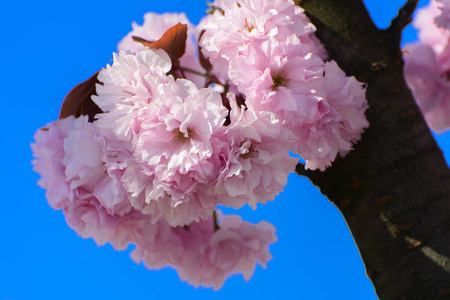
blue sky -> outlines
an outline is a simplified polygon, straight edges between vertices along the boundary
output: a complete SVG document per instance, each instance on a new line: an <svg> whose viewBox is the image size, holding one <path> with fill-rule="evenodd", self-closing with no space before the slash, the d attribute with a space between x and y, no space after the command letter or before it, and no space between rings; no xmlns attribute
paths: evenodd
<svg viewBox="0 0 450 300"><path fill-rule="evenodd" d="M52 210L45 200L44 191L35 184L39 176L32 171L30 162L32 158L30 147L34 131L57 118L60 104L66 93L75 85L109 63L117 42L130 30L132 20L141 23L144 12L185 11L192 22L197 23L207 7L203 0L141 1L136 0L120 1L89 0L67 1L46 0L36 1L0 1L1 60L0 87L1 94L0 109L3 119L3 129L0 134L0 155L6 165L0 176L2 207L0 211L0 300L39 299L140 299L162 300L182 298L189 299L265 299L364 300L376 299L370 282L366 277L358 252L344 221L337 209L312 186L307 179L292 174L284 192L272 202L253 211L247 207L238 211L248 222L266 220L277 226L278 242L270 247L274 257L266 270L258 267L253 278L246 283L240 275L231 277L220 291L193 287L181 281L174 270L167 268L157 271L150 271L130 260L129 251L117 252L108 245L99 247L90 239L84 240L68 227L61 212ZM369 9L380 26L386 26L404 1L384 0L366 0ZM443 150L450 149L450 135L446 134L436 137ZM415 40L414 30L408 28L406 40Z"/></svg>

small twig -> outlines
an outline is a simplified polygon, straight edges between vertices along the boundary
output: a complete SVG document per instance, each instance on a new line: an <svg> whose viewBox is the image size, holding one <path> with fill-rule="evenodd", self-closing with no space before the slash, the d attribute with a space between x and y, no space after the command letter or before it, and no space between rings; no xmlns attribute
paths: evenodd
<svg viewBox="0 0 450 300"><path fill-rule="evenodd" d="M391 23L390 27L386 29L386 32L393 38L394 38L400 42L401 38L401 34L403 30L412 20L412 15L415 10L419 0L407 0L407 1L403 7L399 10L398 14L391 22Z"/></svg>
<svg viewBox="0 0 450 300"><path fill-rule="evenodd" d="M179 70L180 72L181 78L186 78L186 76L183 67L182 69L178 60L175 62L173 62L173 66L172 68L176 70Z"/></svg>
<svg viewBox="0 0 450 300"><path fill-rule="evenodd" d="M305 169L305 165L299 162L300 163L297 163L296 167L296 171L297 175L303 176L307 176L307 170Z"/></svg>
<svg viewBox="0 0 450 300"><path fill-rule="evenodd" d="M219 223L218 225L218 220L216 211L214 211L213 214L214 230L215 231L219 230L220 228Z"/></svg>
<svg viewBox="0 0 450 300"><path fill-rule="evenodd" d="M208 77L208 73L202 73L200 72L189 68L183 67L180 66L179 69L190 73L198 75L204 77Z"/></svg>

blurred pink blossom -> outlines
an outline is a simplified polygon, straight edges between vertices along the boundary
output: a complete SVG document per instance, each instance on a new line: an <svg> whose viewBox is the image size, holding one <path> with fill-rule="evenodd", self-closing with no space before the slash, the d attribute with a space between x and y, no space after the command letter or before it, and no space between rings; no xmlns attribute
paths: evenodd
<svg viewBox="0 0 450 300"><path fill-rule="evenodd" d="M450 127L450 119L448 116L450 112L450 85L449 81L450 63L450 49L449 45L450 37L450 32L448 26L448 19L450 15L448 0L438 1L434 0L426 7L419 9L414 26L419 29L419 43L405 46L407 51L404 55L405 65L404 70L405 74L405 78L427 122L431 128L437 132L441 132Z"/></svg>
<svg viewBox="0 0 450 300"><path fill-rule="evenodd" d="M249 280L253 274L257 262L264 267L272 257L268 250L268 245L276 241L275 228L267 222L261 222L255 226L243 221L237 216L225 216L217 229L214 229L214 218L191 223L188 228L179 227L169 228L159 223L160 229L152 234L145 234L151 239L145 239L131 254L136 263L142 261L148 268L155 269L168 265L176 268L181 278L196 286L214 287L216 290L221 288L227 277L236 273L242 273L245 279Z"/></svg>
<svg viewBox="0 0 450 300"><path fill-rule="evenodd" d="M438 26L446 29L450 29L450 1L448 0L437 0L443 5L440 7L441 13L439 16L437 16L435 21Z"/></svg>

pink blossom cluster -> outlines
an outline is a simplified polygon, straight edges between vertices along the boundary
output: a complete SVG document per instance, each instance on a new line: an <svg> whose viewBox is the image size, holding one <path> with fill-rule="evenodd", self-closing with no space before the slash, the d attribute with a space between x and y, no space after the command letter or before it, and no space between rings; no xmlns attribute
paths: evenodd
<svg viewBox="0 0 450 300"><path fill-rule="evenodd" d="M200 43L203 53L210 61L222 83L243 95L247 107L258 112L267 112L275 115L284 129L288 130L290 134L288 138L292 143L292 151L302 157L306 162L306 168L325 170L339 153L342 157L350 150L368 124L364 114L367 107L364 88L352 77L347 77L334 61L324 62L327 56L323 47L314 35L315 28L305 15L303 10L290 1L282 0L267 0L263 1L241 0L234 1L218 0L212 4L214 12L201 21L199 27L203 32Z"/></svg>
<svg viewBox="0 0 450 300"><path fill-rule="evenodd" d="M271 257L268 246L276 240L273 226L265 222L253 226L234 216L217 217L216 206L239 208L246 204L253 208L272 200L283 190L290 172L294 171L298 160L290 155L290 151L301 156L306 162L306 168L324 170L339 155L344 156L352 147L368 124L364 114L367 107L364 88L355 78L346 76L334 61L326 61L327 53L314 35L315 29L300 8L288 0L218 0L211 5L212 11L195 28L183 14L145 14L143 26L133 24L133 29L119 44L113 63L100 71L94 96L64 105L64 117L37 131L32 148L35 156L34 169L42 176L38 184L47 190L46 197L53 208L63 210L68 224L84 238L93 238L99 245L109 242L117 249L125 249L129 243L136 245L131 258L154 269L169 265L177 269L181 278L193 284L219 288L230 274L242 273L247 280L253 275L256 262L264 266ZM83 112L84 103L96 109Z"/></svg>
<svg viewBox="0 0 450 300"><path fill-rule="evenodd" d="M137 262L142 260L148 268L157 269L169 264L176 267L181 278L195 285L212 286L216 289L220 288L227 277L234 273L242 273L245 279L249 280L253 274L256 261L265 267L265 263L272 258L267 245L276 241L273 225L263 221L256 225L243 222L239 216L225 216L218 230L214 230L214 222L213 218L206 220L192 223L188 228L182 227L168 227L166 223L158 222L159 228L148 227L143 232L146 237L145 242L137 247L131 254L132 258Z"/></svg>
<svg viewBox="0 0 450 300"><path fill-rule="evenodd" d="M450 2L446 0L432 0L429 5L419 10L413 24L418 30L419 42L414 44L407 45L405 54L404 55L405 65L404 69L406 81L411 89L418 104L423 113L426 120L431 128L437 132L441 132L450 127L450 119L448 116L450 113L450 49L449 45L450 37Z"/></svg>
<svg viewBox="0 0 450 300"><path fill-rule="evenodd" d="M252 276L257 262L263 266L271 257L267 246L276 241L275 228L265 221L255 225L244 222L237 216L225 216L217 223L216 214L212 214L204 220L193 222L186 226L173 227L164 220L155 221L153 216L133 207L122 182L129 153L101 135L95 122L90 124L86 116L75 118L71 116L51 123L37 131L35 137L36 143L32 144L32 149L36 158L33 162L34 170L42 176L38 184L47 190L46 195L51 208L63 210L68 225L84 238L93 238L99 246L108 242L118 250L125 249L129 243L136 245L136 249L131 253L133 259L138 262L142 260L148 268L157 269L169 265L177 269L181 278L195 285L211 286L217 289L221 287L228 276L234 273L242 273L247 280Z"/></svg>

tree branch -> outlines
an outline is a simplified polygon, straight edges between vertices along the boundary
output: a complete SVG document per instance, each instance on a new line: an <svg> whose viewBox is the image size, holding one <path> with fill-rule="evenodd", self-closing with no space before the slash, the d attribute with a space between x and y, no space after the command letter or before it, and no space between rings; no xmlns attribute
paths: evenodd
<svg viewBox="0 0 450 300"><path fill-rule="evenodd" d="M388 32L377 29L371 20L361 0L302 0L301 4L317 28L317 35L325 45L331 59L335 59L343 70L368 84L366 95L369 105L366 115L370 125L353 151L323 172L300 169L301 165L297 166L297 172L308 177L342 212L358 247L370 278L380 299L446 299L446 294L450 289L450 270L448 266L450 254L450 172L439 148L436 144L404 80L402 59L399 45L393 44ZM403 16L408 13L406 7Z"/></svg>
<svg viewBox="0 0 450 300"><path fill-rule="evenodd" d="M315 33L321 41L326 41L325 47L331 58L339 56L339 60L336 60L342 69L346 71L347 75L352 75L356 77L361 81L366 82L370 76L373 63L382 60L379 53L365 46L365 42L371 44L375 40L383 39L381 32L373 23L367 10L361 0L327 0L322 2L314 0L302 0L300 5L304 8L307 15L319 30ZM354 43L355 38L364 39L359 43Z"/></svg>
<svg viewBox="0 0 450 300"><path fill-rule="evenodd" d="M391 22L390 26L386 30L387 34L394 40L399 46L401 42L401 35L403 30L412 20L412 15L415 10L419 0L407 0L404 6L399 10L398 14Z"/></svg>

